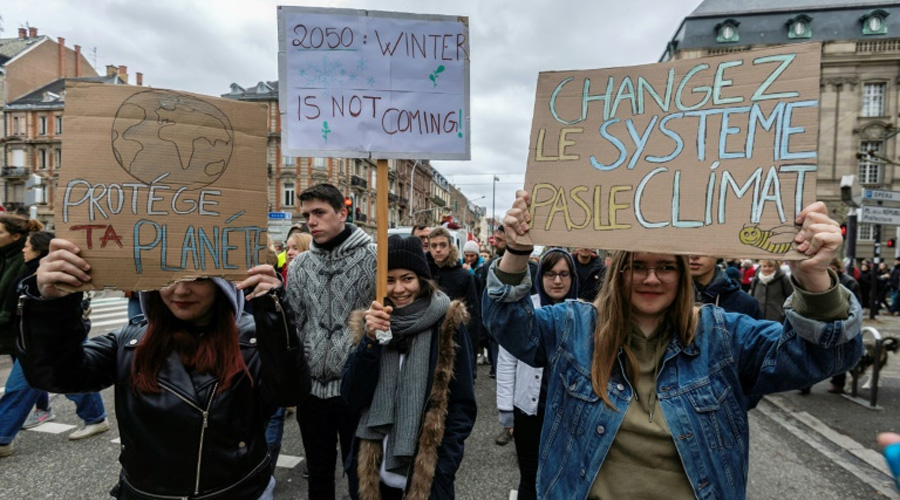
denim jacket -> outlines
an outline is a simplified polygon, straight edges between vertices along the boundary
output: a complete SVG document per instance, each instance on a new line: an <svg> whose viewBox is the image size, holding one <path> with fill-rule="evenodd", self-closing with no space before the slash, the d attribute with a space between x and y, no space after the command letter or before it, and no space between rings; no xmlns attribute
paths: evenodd
<svg viewBox="0 0 900 500"><path fill-rule="evenodd" d="M701 308L694 342L684 347L675 334L666 351L657 382L657 393L663 414L697 499L744 499L746 494L749 440L747 414L765 394L804 387L853 367L861 355L861 308L851 293L848 319L821 323L798 315L789 299L785 306L786 318L784 324L752 318L709 305ZM501 345L521 360L538 367L545 366L549 381L545 419L542 428L537 486L538 498L585 499L624 418L634 390L625 374L625 356L621 351L608 383L607 394L618 411L611 409L592 389L591 368L596 310L590 303L571 301L535 310L529 297L531 282L527 275L518 286L503 284L491 268L483 301L485 324Z"/></svg>

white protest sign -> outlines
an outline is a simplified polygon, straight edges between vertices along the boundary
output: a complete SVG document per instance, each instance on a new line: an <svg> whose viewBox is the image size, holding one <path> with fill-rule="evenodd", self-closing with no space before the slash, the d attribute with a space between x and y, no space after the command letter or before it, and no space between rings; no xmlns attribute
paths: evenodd
<svg viewBox="0 0 900 500"><path fill-rule="evenodd" d="M406 14L344 9L309 8L279 6L278 11L279 35L279 101L282 118L282 146L285 154L297 156L332 157L412 158L454 160L470 160L469 101L469 52L468 21L467 17Z"/></svg>

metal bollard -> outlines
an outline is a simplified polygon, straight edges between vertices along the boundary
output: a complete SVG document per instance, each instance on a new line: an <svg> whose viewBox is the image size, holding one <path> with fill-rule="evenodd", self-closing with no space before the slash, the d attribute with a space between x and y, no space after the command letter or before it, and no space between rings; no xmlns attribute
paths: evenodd
<svg viewBox="0 0 900 500"><path fill-rule="evenodd" d="M876 410L883 410L882 407L877 406L878 384L881 365L880 360L880 354L882 350L883 338L879 331L872 327L863 327L860 335L865 336L868 332L872 336L875 342L874 357L872 368L870 397L868 402L858 396L858 380L860 373L857 366L850 370L852 378L851 394L844 397L869 409Z"/></svg>

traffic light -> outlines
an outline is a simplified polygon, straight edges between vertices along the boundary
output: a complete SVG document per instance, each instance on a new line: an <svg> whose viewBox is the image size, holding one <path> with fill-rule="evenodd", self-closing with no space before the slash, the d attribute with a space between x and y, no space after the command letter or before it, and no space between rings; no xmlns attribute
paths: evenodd
<svg viewBox="0 0 900 500"><path fill-rule="evenodd" d="M344 201L345 207L347 210L347 217L346 221L350 223L354 223L354 203L352 197L346 197Z"/></svg>
<svg viewBox="0 0 900 500"><path fill-rule="evenodd" d="M840 223L840 233L841 231L842 238L846 239L847 233L847 225L846 223L842 223L841 225Z"/></svg>
<svg viewBox="0 0 900 500"><path fill-rule="evenodd" d="M896 238L891 238L887 240L886 245L889 248L895 248L896 246Z"/></svg>

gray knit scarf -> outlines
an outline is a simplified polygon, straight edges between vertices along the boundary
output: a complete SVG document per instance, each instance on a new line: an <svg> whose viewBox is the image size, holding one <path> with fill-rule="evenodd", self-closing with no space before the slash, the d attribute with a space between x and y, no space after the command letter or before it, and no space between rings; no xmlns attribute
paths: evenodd
<svg viewBox="0 0 900 500"><path fill-rule="evenodd" d="M386 435L390 435L384 457L386 470L406 476L415 452L417 437L428 389L427 385L433 329L441 327L438 323L447 313L451 300L442 292L436 291L430 299L422 298L403 308L395 309L391 315L391 329L394 339L383 349L380 360L380 374L371 405L362 412L356 436L363 439L382 441ZM401 370L400 355L406 354Z"/></svg>

